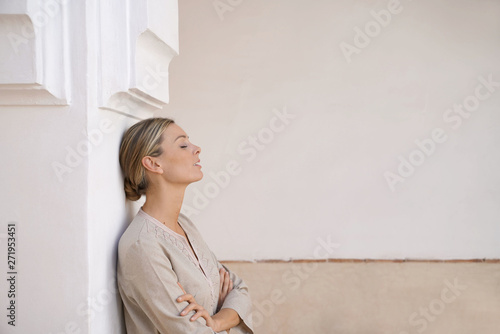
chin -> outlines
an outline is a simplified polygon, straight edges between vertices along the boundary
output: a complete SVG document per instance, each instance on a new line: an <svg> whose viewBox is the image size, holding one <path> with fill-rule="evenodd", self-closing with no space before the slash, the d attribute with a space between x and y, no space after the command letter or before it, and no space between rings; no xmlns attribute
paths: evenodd
<svg viewBox="0 0 500 334"><path fill-rule="evenodd" d="M203 176L204 176L202 172L200 172L200 176L199 176L192 181L192 182L196 182L202 180Z"/></svg>

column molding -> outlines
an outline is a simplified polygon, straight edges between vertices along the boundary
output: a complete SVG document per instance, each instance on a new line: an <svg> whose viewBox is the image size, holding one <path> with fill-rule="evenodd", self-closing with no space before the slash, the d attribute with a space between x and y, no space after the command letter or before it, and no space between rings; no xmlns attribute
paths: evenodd
<svg viewBox="0 0 500 334"><path fill-rule="evenodd" d="M103 64L102 71L102 78L118 76L118 80L103 80L103 85L101 109L113 111L132 118L141 119L151 117L155 111L160 110L169 100L168 68L171 61L178 53L178 6L176 0L161 1L157 0L128 0L126 11L127 20L121 23L120 30L111 28L107 22L101 21L101 33L104 37L101 42L102 56L112 60L120 55L127 58L127 62L123 62ZM110 37L105 34L126 34L125 38L129 41L128 45L115 47ZM109 4L102 4L100 17L106 19L109 15L112 8Z"/></svg>

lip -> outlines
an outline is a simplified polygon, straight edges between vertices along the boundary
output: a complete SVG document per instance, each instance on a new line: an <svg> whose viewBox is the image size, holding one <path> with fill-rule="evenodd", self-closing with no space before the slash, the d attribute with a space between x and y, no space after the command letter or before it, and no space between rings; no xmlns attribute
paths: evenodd
<svg viewBox="0 0 500 334"><path fill-rule="evenodd" d="M201 165L199 165L200 161L199 159L193 166L198 167L202 168L201 167Z"/></svg>

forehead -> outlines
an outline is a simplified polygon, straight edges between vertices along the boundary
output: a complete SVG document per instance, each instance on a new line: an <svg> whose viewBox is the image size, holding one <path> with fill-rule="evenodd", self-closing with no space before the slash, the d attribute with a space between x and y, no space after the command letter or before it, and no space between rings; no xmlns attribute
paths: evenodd
<svg viewBox="0 0 500 334"><path fill-rule="evenodd" d="M175 123L171 123L165 130L163 134L165 141L172 143L178 136L182 135L187 136L187 135L183 129L176 124Z"/></svg>

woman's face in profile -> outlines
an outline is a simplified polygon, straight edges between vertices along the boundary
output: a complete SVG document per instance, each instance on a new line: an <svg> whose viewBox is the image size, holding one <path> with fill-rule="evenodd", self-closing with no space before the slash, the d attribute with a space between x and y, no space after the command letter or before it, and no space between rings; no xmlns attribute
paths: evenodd
<svg viewBox="0 0 500 334"><path fill-rule="evenodd" d="M187 184L201 180L203 176L201 168L199 156L201 148L191 143L187 135L184 130L174 123L171 123L166 129L163 134L163 141L162 143L163 153L157 157L163 170L162 176L170 183L181 184Z"/></svg>

